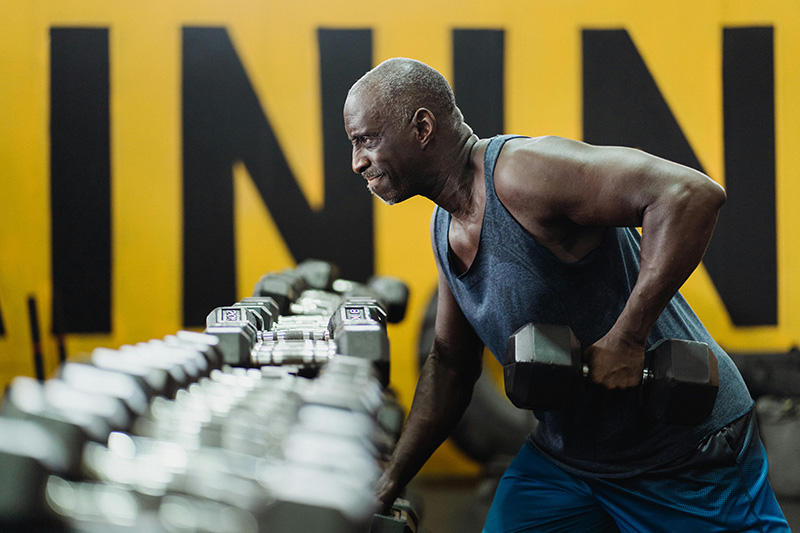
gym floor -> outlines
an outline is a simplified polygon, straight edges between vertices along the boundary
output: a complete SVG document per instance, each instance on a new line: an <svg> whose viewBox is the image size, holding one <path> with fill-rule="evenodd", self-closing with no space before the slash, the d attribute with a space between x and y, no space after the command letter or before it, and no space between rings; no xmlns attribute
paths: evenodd
<svg viewBox="0 0 800 533"><path fill-rule="evenodd" d="M493 488L475 479L468 478L452 479L423 478L415 481L409 487L410 493L418 497L422 505L422 516L419 533L479 533L493 493ZM800 498L785 498L779 498L779 502L792 530L800 532Z"/></svg>

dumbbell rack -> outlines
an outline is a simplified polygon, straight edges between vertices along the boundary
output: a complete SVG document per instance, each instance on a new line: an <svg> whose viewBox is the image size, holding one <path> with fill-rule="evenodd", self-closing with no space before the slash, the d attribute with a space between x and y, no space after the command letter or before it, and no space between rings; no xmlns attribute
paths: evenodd
<svg viewBox="0 0 800 533"><path fill-rule="evenodd" d="M404 414L388 387L389 355L385 303L369 296L362 285L356 296L331 289L329 281L317 287L308 285L308 263L296 269L268 275L259 280L255 296L210 312L205 333L182 331L167 337L113 350L98 348L84 358L64 363L56 377L43 383L31 378L17 377L7 391L0 418L0 530L84 532L349 532L416 531L415 513L404 512L392 517L377 515L378 505L373 488L398 438ZM294 280L280 289L277 279Z"/></svg>

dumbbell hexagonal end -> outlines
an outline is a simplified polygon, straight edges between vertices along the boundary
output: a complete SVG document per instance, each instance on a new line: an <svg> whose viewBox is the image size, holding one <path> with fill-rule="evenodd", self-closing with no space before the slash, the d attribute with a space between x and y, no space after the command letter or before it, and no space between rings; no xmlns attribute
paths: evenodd
<svg viewBox="0 0 800 533"><path fill-rule="evenodd" d="M261 307L265 309L267 316L264 317L264 330L270 330L277 321L280 314L280 308L273 297L265 296L252 296L250 297L245 297L235 304L241 306L248 307L252 305ZM261 311L263 314L264 310Z"/></svg>
<svg viewBox="0 0 800 533"><path fill-rule="evenodd" d="M278 306L280 314L288 314L290 310L290 304L299 297L299 293L293 279L281 275L277 273L269 273L262 276L257 283L254 289L253 297L270 297L275 301Z"/></svg>
<svg viewBox="0 0 800 533"><path fill-rule="evenodd" d="M257 320L255 314L247 308L241 307L220 307L215 309L207 316L207 326L205 333L217 336L219 340L218 347L223 356L224 362L235 366L248 366L252 365L251 352L255 346L257 338L256 328Z"/></svg>
<svg viewBox="0 0 800 533"><path fill-rule="evenodd" d="M649 388L645 402L645 409L650 415L662 420L683 425L696 425L707 419L713 409L719 386L718 363L716 357L707 344L701 342L672 339L659 342L649 351L646 366L650 371Z"/></svg>
<svg viewBox="0 0 800 533"><path fill-rule="evenodd" d="M377 303L370 299L360 298L351 298L341 305L330 318L328 328L340 354L355 356L372 361L381 376L382 385L389 385L390 359L389 341L385 325L386 317L384 311Z"/></svg>
<svg viewBox="0 0 800 533"><path fill-rule="evenodd" d="M297 264L296 270L297 272L304 277L309 287L314 289L326 291L331 289L333 281L339 277L340 273L339 267L332 262L316 259L306 259Z"/></svg>
<svg viewBox="0 0 800 533"><path fill-rule="evenodd" d="M368 280L367 285L377 293L386 306L387 317L388 323L398 323L402 321L405 316L409 295L409 288L403 281L398 278L387 276L373 276Z"/></svg>
<svg viewBox="0 0 800 533"><path fill-rule="evenodd" d="M581 351L576 337L568 326L527 324L510 336L508 341L504 364L504 378L506 394L515 406L526 409L552 409L563 408L569 404L581 375Z"/></svg>

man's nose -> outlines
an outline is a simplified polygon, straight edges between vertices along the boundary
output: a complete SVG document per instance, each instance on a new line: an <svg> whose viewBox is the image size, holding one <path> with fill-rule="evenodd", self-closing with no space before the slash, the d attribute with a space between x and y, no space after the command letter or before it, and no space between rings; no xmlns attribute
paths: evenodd
<svg viewBox="0 0 800 533"><path fill-rule="evenodd" d="M352 168L355 173L360 174L364 172L368 168L369 164L369 160L362 154L361 150L354 148L352 154Z"/></svg>

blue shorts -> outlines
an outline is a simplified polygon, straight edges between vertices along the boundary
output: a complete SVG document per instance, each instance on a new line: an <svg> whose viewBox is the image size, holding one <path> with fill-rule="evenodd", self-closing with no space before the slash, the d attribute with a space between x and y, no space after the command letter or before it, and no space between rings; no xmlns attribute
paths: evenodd
<svg viewBox="0 0 800 533"><path fill-rule="evenodd" d="M740 436L731 440L731 425L706 439L685 461L658 470L623 479L600 478L576 473L559 466L527 441L501 478L484 527L483 533L505 533L534 531L593 532L744 532L791 532L767 479L767 458L752 417L748 415Z"/></svg>

